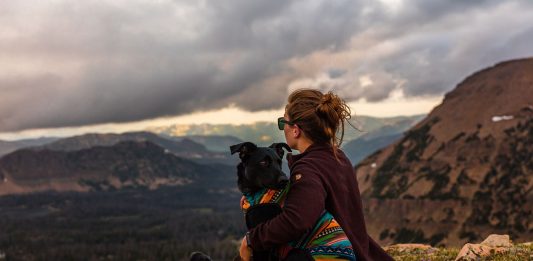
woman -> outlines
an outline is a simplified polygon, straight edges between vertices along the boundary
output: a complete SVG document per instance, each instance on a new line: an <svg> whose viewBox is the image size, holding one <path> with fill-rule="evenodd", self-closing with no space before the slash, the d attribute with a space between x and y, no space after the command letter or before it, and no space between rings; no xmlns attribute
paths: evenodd
<svg viewBox="0 0 533 261"><path fill-rule="evenodd" d="M353 166L349 160L339 148L344 134L344 122L350 118L350 109L343 100L331 92L324 94L317 90L305 89L299 89L290 94L284 117L278 120L278 125L284 132L287 144L293 149L298 150L301 154L287 157L291 175L291 188L286 198L282 213L276 217L256 227L248 232L243 240L241 247L241 257L245 260L249 259L252 250L260 251L286 244L299 238L312 227L317 219L325 209L332 213L347 235L353 247L357 260L393 260L367 233L364 220L359 189ZM335 137L338 130L341 134L340 138Z"/></svg>

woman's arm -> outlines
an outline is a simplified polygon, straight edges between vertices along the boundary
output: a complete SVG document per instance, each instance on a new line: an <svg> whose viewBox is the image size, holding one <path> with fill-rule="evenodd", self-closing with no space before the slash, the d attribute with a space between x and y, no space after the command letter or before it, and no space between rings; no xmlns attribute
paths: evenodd
<svg viewBox="0 0 533 261"><path fill-rule="evenodd" d="M283 209L281 214L270 220L257 226L249 231L250 247L257 251L266 250L276 246L285 244L300 239L307 231L311 229L324 210L326 194L323 184L315 170L302 164L294 167L291 176L291 186L284 203Z"/></svg>

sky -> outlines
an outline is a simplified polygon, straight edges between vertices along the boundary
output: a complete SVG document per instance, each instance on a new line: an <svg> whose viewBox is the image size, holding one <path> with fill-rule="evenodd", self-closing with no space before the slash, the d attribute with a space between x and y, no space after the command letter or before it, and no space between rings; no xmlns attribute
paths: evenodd
<svg viewBox="0 0 533 261"><path fill-rule="evenodd" d="M86 132L119 132L180 123L248 123L275 119L281 114L289 92L299 88L312 88L336 93L348 102L355 114L381 117L427 113L464 78L474 72L502 61L533 56L533 0L492 1L362 0L253 1L245 0L210 1L131 0L123 1L1 0L0 5L0 139L9 139L76 134Z"/></svg>

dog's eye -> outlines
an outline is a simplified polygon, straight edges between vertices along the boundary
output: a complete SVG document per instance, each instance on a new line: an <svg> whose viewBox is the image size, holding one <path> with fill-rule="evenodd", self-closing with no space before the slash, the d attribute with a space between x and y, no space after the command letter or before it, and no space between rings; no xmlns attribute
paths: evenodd
<svg viewBox="0 0 533 261"><path fill-rule="evenodd" d="M267 160L263 160L259 162L259 165L264 166L268 166L269 162Z"/></svg>

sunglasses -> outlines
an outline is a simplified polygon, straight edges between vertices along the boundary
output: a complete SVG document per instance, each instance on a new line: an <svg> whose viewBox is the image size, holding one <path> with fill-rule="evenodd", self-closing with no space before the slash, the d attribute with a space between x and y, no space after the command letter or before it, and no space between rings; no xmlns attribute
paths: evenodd
<svg viewBox="0 0 533 261"><path fill-rule="evenodd" d="M285 124L292 125L296 124L293 122L295 121L289 121L287 120L283 117L279 117L277 122L278 124L279 131L280 130L284 130L284 128Z"/></svg>

